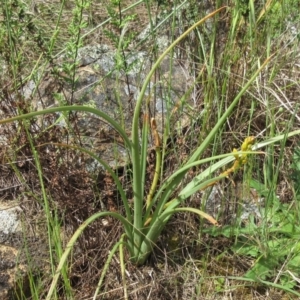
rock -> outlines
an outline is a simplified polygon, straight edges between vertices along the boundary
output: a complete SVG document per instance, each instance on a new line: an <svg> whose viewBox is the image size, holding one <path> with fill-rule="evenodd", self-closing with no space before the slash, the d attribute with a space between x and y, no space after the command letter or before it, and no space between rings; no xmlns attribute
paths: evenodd
<svg viewBox="0 0 300 300"><path fill-rule="evenodd" d="M47 240L39 235L36 230L33 230L34 224L30 224L30 229L27 222L21 221L25 219L22 210L17 201L0 201L0 299L2 300L21 299L16 296L19 289L22 288L22 295L30 296L29 278L30 274L37 274L42 268L46 273L47 271L45 266L48 256ZM28 265L28 260L30 260L30 265Z"/></svg>
<svg viewBox="0 0 300 300"><path fill-rule="evenodd" d="M13 237L19 234L22 238L20 214L21 209L16 201L12 201L8 202L0 202L0 299L5 299L10 300L12 293L12 288L16 281L16 277L19 272L24 266L21 264L17 267L18 255L20 254L20 250L14 241Z"/></svg>
<svg viewBox="0 0 300 300"><path fill-rule="evenodd" d="M226 223L233 223L236 219L238 215L241 222L245 223L249 220L251 216L260 221L262 218L260 210L264 205L264 198L260 196L255 188L250 188L246 185L239 182L234 185L232 184L225 189L218 183L211 188L200 192L202 199L206 199L204 204L205 210L207 213L218 219L221 215Z"/></svg>
<svg viewBox="0 0 300 300"><path fill-rule="evenodd" d="M16 202L15 202L8 203L0 203L0 243L4 243L5 237L11 234L21 230L21 226L20 221L18 215L21 210L19 206Z"/></svg>
<svg viewBox="0 0 300 300"><path fill-rule="evenodd" d="M51 74L50 70L35 80L30 81L24 88L23 94L31 101L35 109L39 110L53 106L71 104L75 104L92 106L106 113L121 125L130 137L132 121L135 105L141 87L153 63L150 54L144 51L136 52L125 52L125 57L119 57L116 51L105 45L94 45L79 49L74 84L69 76L63 72L67 58L60 57L56 74ZM163 62L149 83L142 110L149 113L151 117L155 117L161 134L169 120L171 113L190 86L190 77L184 61L176 59L171 60L168 56ZM128 162L127 152L117 134L109 124L97 117L82 113L77 113L76 123L69 124L80 129L80 137L76 136L74 128L74 140L79 138L81 144L95 152L112 167L121 166ZM178 124L185 126L189 120L178 112L176 116ZM57 114L62 117L59 124L63 126L67 123L62 114ZM46 127L52 124L42 124Z"/></svg>

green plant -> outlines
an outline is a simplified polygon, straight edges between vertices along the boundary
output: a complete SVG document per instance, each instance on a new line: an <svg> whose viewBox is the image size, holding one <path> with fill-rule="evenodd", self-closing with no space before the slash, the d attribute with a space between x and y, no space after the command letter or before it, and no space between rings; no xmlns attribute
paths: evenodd
<svg viewBox="0 0 300 300"><path fill-rule="evenodd" d="M110 21L110 28L104 30L104 34L108 37L114 48L117 50L114 56L115 64L116 68L119 72L115 79L115 83L119 90L122 81L123 73L125 73L126 83L129 95L131 92L128 73L136 63L136 61L134 58L130 63L130 59L128 59L128 53L126 54L130 45L133 41L137 33L132 29L134 28L129 28L131 22L136 21L136 15L134 14L125 13L122 9L121 0L111 0L106 8ZM118 105L118 110L120 115L122 119L121 124L124 129L125 125L123 117L124 115L123 108L119 93L116 93L116 98Z"/></svg>
<svg viewBox="0 0 300 300"><path fill-rule="evenodd" d="M152 75L163 59L174 47L182 39L195 28L224 8L221 8L207 16L191 27L170 46L158 59L146 78L135 107L132 129L132 141L128 138L123 128L106 114L91 107L79 106L66 106L53 108L31 113L0 121L1 124L18 120L22 120L35 117L40 115L58 112L80 111L94 114L106 120L121 136L131 156L133 175L133 188L134 202L133 209L129 206L129 202L117 176L110 167L93 153L85 149L77 148L89 154L103 165L115 180L125 208L126 217L113 212L100 212L87 219L73 235L64 252L54 277L47 299L50 299L55 287L60 273L76 241L85 228L96 219L109 215L121 221L124 227L125 234L112 250L99 282L99 289L104 276L105 272L112 256L122 245L126 245L132 261L138 265L143 264L151 252L159 236L172 215L181 211L189 211L206 218L216 225L214 219L202 211L191 208L178 208L190 195L216 181L226 177L226 174L210 179L212 173L241 156L256 152L248 151L231 153L199 160L205 150L209 147L211 142L239 102L242 96L269 61L270 57L261 65L248 82L244 84L241 90L213 128L208 134L201 144L182 167L176 171L158 187L157 177L156 176L147 198L145 189L146 159L148 144L149 121L147 116L144 117L142 133L142 141L140 145L139 117L146 88ZM221 158L224 158L198 175L173 199L173 192L181 182L188 170L192 167ZM156 175L162 168L161 157L161 145L157 138L156 147L157 160L156 165ZM283 139L283 135L265 142L255 145L252 150L256 149ZM300 132L296 131L289 134L289 137ZM143 202L146 197L146 206ZM125 264L122 258L121 265ZM151 129L155 131L155 126Z"/></svg>
<svg viewBox="0 0 300 300"><path fill-rule="evenodd" d="M217 228L203 230L213 236L236 237L236 242L230 248L233 252L241 257L251 257L255 260L251 267L240 280L251 281L278 288L296 295L300 296L298 292L294 290L297 286L298 279L300 275L299 268L300 256L299 229L300 231L299 215L298 211L293 204L282 204L276 194L255 180L251 180L250 186L256 189L260 196L264 197L265 201L265 206L260 208L261 219L258 221L254 216L250 217L246 225L239 222L237 226L223 226L221 230Z"/></svg>
<svg viewBox="0 0 300 300"><path fill-rule="evenodd" d="M265 232L266 228L261 224L256 224L253 218L245 228L238 229L233 233L231 229L231 234L237 234L239 237L237 243L230 248L237 254L243 256L249 256L255 258L253 266L248 270L244 276L246 279L250 279L257 282L265 281L270 279L275 278L274 283L280 283L281 286L287 289L293 289L297 284L296 278L300 276L298 267L300 260L299 225L298 218L298 214L292 210L288 204L281 204L278 199L274 196L272 209L261 209L261 212L265 219L264 222L268 223L269 228L266 240L260 240L260 237L266 236ZM224 229L223 234L228 235L230 232ZM299 296L299 293L293 292Z"/></svg>
<svg viewBox="0 0 300 300"><path fill-rule="evenodd" d="M129 22L136 20L136 15L134 14L125 15L122 9L120 0L111 0L109 5L107 7L107 12L110 18L110 24L114 27L109 30L104 31L105 35L110 39L115 48L121 50L123 55L125 51L133 40L136 34L133 30L127 30L127 25L128 27Z"/></svg>
<svg viewBox="0 0 300 300"><path fill-rule="evenodd" d="M6 84L9 87L1 87L1 104L12 102L17 103L14 109L16 113L21 114L31 110L31 103L25 103L22 93L23 75L27 73L26 69L30 66L30 78L41 79L44 69L42 57L53 66L53 54L58 35L61 30L60 26L65 0L61 1L60 8L53 33L50 29L47 36L36 26L36 18L29 12L28 1L6 0L1 7L1 13L4 17L0 23L0 41L1 63L6 66L1 74L7 82L12 82L11 86ZM46 220L46 229L48 245L48 260L53 273L63 251L60 233L61 227L61 221L58 217L54 208L49 204L52 199L47 193L44 183L43 170L35 142L37 137L31 127L32 123L27 120L24 120L18 124L18 129L13 139L12 152L4 154L17 177L23 178L13 161L22 146L18 148L18 138L22 135L27 142L31 151L39 182L41 193L36 193L21 179L25 187L24 194L29 193L40 205ZM82 31L86 26L83 13L91 1L76 1L68 29L70 38L66 44L65 57L69 60L61 65L65 75L64 80L72 85L72 91L76 83L75 73L76 69L78 49L82 46ZM24 246L28 267L27 271L29 287L24 286L24 273L20 272L20 279L16 284L20 287L16 294L21 299L25 299L28 288L33 299L39 299L42 292L42 275L38 269L30 249L30 244L26 239L27 231L24 225ZM67 275L68 266L66 264L62 272L64 294L71 298L72 293ZM61 105L72 103L72 99L67 99L61 94L56 94L57 99L62 101ZM27 59L32 55L31 51L37 47L40 59ZM68 116L67 112L62 117L68 123ZM54 67L52 71L58 77L59 73ZM33 61L36 67L31 67ZM38 135L42 134L42 131Z"/></svg>

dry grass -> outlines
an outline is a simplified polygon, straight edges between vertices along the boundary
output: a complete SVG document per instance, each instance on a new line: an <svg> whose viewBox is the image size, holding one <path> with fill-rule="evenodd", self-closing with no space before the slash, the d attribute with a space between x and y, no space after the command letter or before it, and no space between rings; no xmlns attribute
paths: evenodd
<svg viewBox="0 0 300 300"><path fill-rule="evenodd" d="M228 276L242 277L253 263L253 259L236 255L229 248L236 241L232 238L220 237L214 238L198 230L206 227L197 217L182 213L173 217L157 244L154 251L146 265L138 268L126 258L126 277L129 299L260 299L297 299L260 284L229 279ZM85 157L77 151L49 145L49 143L61 143L67 131L57 125L42 133L37 122L31 127L37 130L30 133L35 136L35 143L41 162L46 189L51 198L51 210L57 210L64 227L65 243L75 229L88 217L99 210L123 211L116 187L111 177L107 173L89 174L85 169ZM243 98L238 108L228 120L226 126L216 141L212 153L226 153L239 146L246 136L253 135L259 139L274 132L283 134L292 117L295 121L293 127L299 127L300 117L296 110L299 97L300 59L295 48L277 46L285 43L283 33L281 43L273 40L271 53L277 52L276 58ZM240 37L234 51L241 55L230 63L229 75L222 69L227 50L222 50L229 34L225 25L224 30L216 35L218 42L215 49L214 82L221 85L223 76L229 81L226 90L219 87L214 90L206 83L212 79L199 52L199 45L192 39L180 45L179 50L194 74L205 71L191 96L198 105L194 108L198 114L207 106L207 111L203 120L195 119L193 125L174 136L170 141L165 161L166 175L171 173L176 163L182 163L202 138L211 128L218 116L230 103L250 72L251 64L258 57L249 57L242 37L243 31L236 35ZM16 86L24 84L24 79L32 70L41 53L47 54L46 46L55 27L61 1L35 1L26 17L28 21L24 39L17 50L26 53L26 59L18 70L18 78L14 78L8 64L1 77L1 108L7 116L15 115L18 111L30 111L32 104L22 102L22 91L15 96ZM1 198L7 200L18 198L23 199L20 195L26 195L26 201L21 203L29 216L33 216L41 211L39 181L24 125L11 124L9 128L1 126L1 134L6 139L7 147L1 149ZM90 299L95 289L108 253L123 232L117 221L108 218L96 222L83 234L73 256L69 277L76 299ZM295 139L288 142L285 148L278 179L277 192L282 202L290 203L294 200L289 167L293 150L299 140ZM114 256L99 299L123 299L124 293L118 258ZM94 2L84 14L84 20L89 24L81 33L86 34L93 28L107 19L106 7L111 4L107 1ZM71 36L66 29L72 18L73 1L67 1L62 14L59 33L52 54L62 52ZM145 5L139 5L129 12L138 16L128 29L137 33L149 23L148 13ZM101 27L84 38L83 44L112 44ZM253 161L252 177L261 178L264 161L262 156ZM130 187L130 170L121 167L117 173L124 185ZM148 177L152 178L154 166L154 154L149 150ZM188 11L184 10L180 25L188 26ZM187 204L198 208L201 204L197 195ZM153 2L151 8L154 16L160 13L157 3ZM225 186L232 185L229 181L224 184L225 198L232 198L231 192L226 190ZM216 101L216 90L222 91L222 105ZM233 181L238 182L243 180L244 174L235 174ZM105 28L113 33L117 29L109 23ZM230 14L222 17L222 25L230 20ZM3 51L1 59L9 57L9 49ZM277 77L268 85L271 71ZM199 171L195 168L188 174L190 178ZM45 224L39 224L39 233L46 229ZM133 2L129 0L122 2L122 8ZM56 116L48 116L48 122L53 123ZM55 60L49 59L51 70L55 65ZM46 283L50 280L45 273L42 280ZM281 158L274 156L274 167ZM206 98L207 94L212 98L210 103ZM168 3L164 8L170 8L172 4ZM265 55L263 50L256 55ZM133 43L128 49L136 48ZM62 83L54 76L56 83ZM228 216L223 216L223 220L228 220Z"/></svg>

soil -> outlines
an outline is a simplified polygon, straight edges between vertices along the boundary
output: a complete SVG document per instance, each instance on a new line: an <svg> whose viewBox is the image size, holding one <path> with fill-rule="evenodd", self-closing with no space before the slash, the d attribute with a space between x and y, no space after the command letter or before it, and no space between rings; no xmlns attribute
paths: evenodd
<svg viewBox="0 0 300 300"><path fill-rule="evenodd" d="M1 158L0 197L6 204L18 198L23 213L20 214L26 237L21 232L1 241L0 258L0 299L12 299L17 294L30 299L28 273L32 272L34 280L41 289L41 300L45 295L51 281L47 227L43 208L45 204L29 136L34 137L34 145L43 170L43 181L52 216L56 216L61 225L59 232L64 247L76 229L95 212L106 210L123 213L124 208L112 176L78 149L70 148L65 144L88 147L109 162L125 189L128 198L132 199L130 162L123 142L103 120L78 113L70 113L61 121L61 114L54 114L32 120L27 128L25 122L1 126ZM253 261L249 259L242 260L228 250L235 240L223 237L216 239L204 234L199 237L200 218L186 213L179 213L171 219L145 266L137 267L130 263L129 254L125 252L127 286L130 299L209 299L221 299L227 292L216 293L221 285L210 277L218 275L225 277L229 274L242 274L249 269ZM99 63L106 54L105 62L112 62L115 46L110 39L99 30L86 36L75 75L78 79L74 85L63 68L63 62L68 59L61 55L60 42L55 50L58 55L48 61L46 71L41 73L34 82L23 83L17 93L3 87L1 107L4 116L14 116L17 111L28 112L62 104L83 104L94 105L122 124L129 138L134 105L144 77L116 70L115 64L111 76L105 77L107 70L99 68ZM151 80L148 93L149 105L142 108L144 112L157 119L160 133L165 129L166 119L175 108L166 150L165 166L168 176L190 155L194 148L207 134L218 117L214 100L205 112L205 93L200 82L194 79L205 69L193 34L175 49L171 72L168 59ZM83 234L76 245L70 264L69 279L75 295L73 299L90 299L96 288L109 252L123 232L119 222L108 217L93 223ZM233 133L223 141L219 141L222 153L231 152L249 132L249 128L257 135L266 128L265 107L258 103L251 126L241 120L248 119L250 109L249 100L245 98L237 113L227 120L226 129ZM119 259L116 254L111 263L99 297L106 299L123 299L124 293ZM134 58L140 54L144 61L139 66L146 74L156 57L151 58L154 42L142 43L130 44L126 57L135 53ZM256 284L235 289L229 296L238 299L266 299L267 289ZM237 93L244 79L243 67L247 65L247 57L245 53L241 61L231 66L236 80L230 81L226 92L233 95ZM84 34L107 18L106 3L101 1L91 8L89 16L85 16L90 23ZM185 7L175 34L166 28L160 28L159 35L173 38L177 36L188 26L191 12ZM149 149L147 161L147 180L145 189L149 190L155 167L155 152L153 146L153 138L149 138ZM147 6L138 6L134 11L138 17L129 29L144 28L149 24ZM216 56L222 54L226 39L226 13L220 19L220 34L215 45ZM229 199L235 203L241 200L239 188L235 192L230 180L220 187L224 199ZM61 1L36 1L37 19ZM294 195L284 178L279 178L282 183L280 188L285 201L289 202ZM187 201L187 205L198 208L202 206L203 193L198 193ZM203 1L203 9L198 10L205 15L214 1ZM71 16L72 2L66 2L70 9L63 19L66 27ZM201 170L193 167L185 178L187 182ZM101 56L93 56L99 50L99 44L109 47ZM180 108L178 102L192 86L186 101ZM200 33L209 41L210 32L206 28ZM204 281L209 281L202 285L203 291L195 291L195 286ZM59 286L61 299L65 299L62 281ZM207 127L201 127L201 117L208 119ZM151 8L153 12L162 8L155 2ZM242 174L236 174L235 183L241 182ZM214 214L217 205L215 197L211 209ZM117 29L110 23L107 28L113 32ZM298 99L299 92L295 88L293 98ZM270 294L271 299L277 299L279 293ZM32 63L39 58L30 53ZM13 273L21 276L16 284ZM41 30L47 30L47 22L42 25ZM234 209L230 206L229 215L234 215ZM37 43L36 47L40 52L44 49ZM229 221L228 215L224 215L223 222ZM31 269L24 263L29 260ZM165 3L163 9L172 7ZM207 74L203 80L211 80ZM285 158L288 163L291 152ZM167 89L171 80L171 91ZM50 234L57 234L53 228ZM257 163L262 165L263 158ZM205 269L207 273L198 272Z"/></svg>

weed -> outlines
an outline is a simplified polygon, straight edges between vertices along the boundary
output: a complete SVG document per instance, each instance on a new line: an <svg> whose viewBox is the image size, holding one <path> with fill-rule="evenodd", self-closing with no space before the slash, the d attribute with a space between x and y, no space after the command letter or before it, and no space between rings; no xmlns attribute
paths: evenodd
<svg viewBox="0 0 300 300"><path fill-rule="evenodd" d="M255 262L248 267L243 277L235 276L236 280L257 283L296 294L299 256L298 213L291 204L281 203L274 193L279 176L280 165L274 165L277 160L283 160L285 145L281 145L279 157L273 144L298 134L289 127L283 135L278 121L281 117L285 127L291 115L295 118L295 110L292 104L277 110L276 101L290 98L284 93L299 86L296 79L285 85L280 80L276 83L274 79L288 58L282 58L280 52L270 55L275 51L273 31L280 34L283 29L270 22L271 31L261 29L272 19L279 23L281 13L285 14L285 6L277 1L268 1L264 8L252 1L232 1L230 9L219 9L219 19L215 11L198 22L199 15L207 14L207 9L199 9L198 1L184 1L173 6L165 1L159 1L158 6L167 8L160 23L151 22L150 36L154 39L160 35L161 25L170 22L171 39L180 36L160 57L154 46L155 63L145 80L136 102L130 138L122 121L118 123L103 112L96 109L92 98L86 106L73 105L73 93L76 89L76 70L78 66L78 50L86 40L95 38L105 24L110 24L105 36L116 51L116 67L126 74L131 68L126 52L134 45L136 31L128 29L139 15L129 10L140 5L144 1L138 1L124 8L122 1L108 1L107 6L91 1L75 1L71 15L64 10L65 0L55 13L57 18L55 24L50 23L49 28L39 15L26 14L27 6L22 2L6 1L4 8L4 20L0 27L2 59L7 67L5 73L7 82L12 81L13 89L1 91L2 107L10 98L12 104L0 124L9 122L12 126L16 125L17 133L11 141L15 150L9 160L16 173L38 204L44 207L47 224L51 272L54 279L48 294L48 300L55 292L55 288L59 285L57 297L62 293L72 299L71 262L68 258L80 236L100 218L104 218L103 225L112 216L122 223L122 231L110 246L106 262L94 268L103 268L93 298L98 297L116 252L120 253L120 264L124 297L130 298L125 260L130 257L132 263L141 266L157 248L164 230L168 231L170 222L186 222L185 226L190 225L183 213L193 212L217 226L217 221L192 203L192 197L215 183L228 177L233 181L239 177L256 188L261 195L265 197L267 205L258 209L263 218L259 223L255 216L251 216L247 223L238 220L233 225L205 230L211 240L222 241L221 235L237 241L222 250L222 257L227 256L226 249L245 261L250 258ZM141 109L148 100L145 96L150 78L158 69L163 58L175 50L175 44L182 47L179 57L186 55L190 62L189 68L196 81L175 108L180 111L191 94L198 114L190 126L174 138L170 134L174 114L170 105L164 136L160 136L153 119ZM70 120L78 112L95 115L103 119L118 132L130 156L131 163L127 166L130 179L128 186L124 185L117 170L112 169L92 150L85 149L67 139L56 124L63 118L68 131L68 137L74 133ZM75 190L70 180L86 181L86 174L83 170L70 174L72 150L88 154L104 167L117 188L115 192L123 200L120 210L101 211L91 216L83 191ZM45 69L45 62L50 63L50 72L60 84L69 84L72 92L68 98L64 92L55 94L59 106L36 112L31 112L30 105L12 100L11 91L17 92L25 79L19 75L26 73L38 83ZM234 288L225 286L232 277L233 268L228 268L228 274L217 278L217 273L206 276L216 289L209 292L208 283L201 289L207 278L195 266L198 262L195 256L183 274L195 275L195 283L188 282L187 300L196 295L191 291L195 288L197 297L202 297L205 292L208 300L215 292L224 293ZM55 204L69 201L66 189L72 190L71 197L82 204L75 209L84 211L84 218L74 223L81 225L66 246L64 253L59 234L68 205L56 211ZM38 179L31 179L28 184L15 163L23 150L33 163ZM50 115L59 112L62 116L40 132L33 121L40 115ZM95 16L102 8L107 19L101 20L89 32L84 11L89 10ZM168 242L172 252L177 255L181 254L181 241L184 235L181 229L175 234L171 234ZM24 56L24 35L29 37L32 32L32 40L27 41L37 52L36 59L25 61ZM150 132L154 138L153 166L147 165ZM49 174L56 174L50 183L62 191L52 198L47 189ZM40 283L35 287L32 279L32 293L36 299L46 296L40 289ZM64 51L64 59L60 70L55 64L55 60ZM212 259L207 251L206 257L200 250L200 256L205 258L204 266L208 266ZM96 245L97 259L102 260L106 253ZM182 287L182 274L177 275L172 284ZM40 8L44 17L45 11L52 8L51 4L43 3ZM148 17L152 20L151 3L146 1ZM266 159L260 158L262 153L257 150L267 146ZM177 165L168 166L168 157L173 155ZM295 149L294 180L298 172L298 166ZM256 144L246 143L252 135L257 136ZM241 145L241 151L232 151L235 145ZM76 219L77 215L72 211L67 217ZM295 1L287 1L291 8L295 6ZM171 264L171 256L166 256L167 264ZM259 138L265 133L267 137L263 142ZM181 207L186 202L195 206ZM32 173L31 164L24 164ZM224 1L216 1L218 8ZM22 93L15 93L22 101ZM121 105L117 111L123 116ZM117 78L116 87L123 79ZM18 147L19 140L26 141ZM175 224L174 231L182 225ZM200 234L204 226L201 220ZM217 247L211 247L212 251L218 251ZM29 68L30 72L24 72L24 68ZM101 235L99 244L105 239ZM63 281L58 282L61 273ZM297 182L295 190L298 198ZM180 216L173 221L175 214ZM20 26L21 20L26 26ZM183 40L189 34L191 38ZM100 273L94 272L94 278ZM200 244L204 241L202 234ZM158 269L164 269L158 264Z"/></svg>

